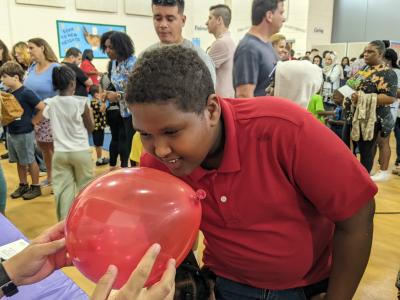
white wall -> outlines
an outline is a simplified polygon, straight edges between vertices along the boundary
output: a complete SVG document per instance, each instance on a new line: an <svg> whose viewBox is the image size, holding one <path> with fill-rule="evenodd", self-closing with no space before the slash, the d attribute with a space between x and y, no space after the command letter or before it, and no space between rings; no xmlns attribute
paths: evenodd
<svg viewBox="0 0 400 300"><path fill-rule="evenodd" d="M310 50L313 45L325 45L331 43L332 31L333 18L334 0L309 0L309 5L307 39L307 49Z"/></svg>
<svg viewBox="0 0 400 300"><path fill-rule="evenodd" d="M56 25L56 20L78 21L82 22L108 24L123 25L127 25L127 32L134 41L137 54L158 39L153 28L152 18L148 17L128 15L124 13L124 0L118 0L118 13L112 13L89 11L75 10L75 1L71 0L67 1L67 8L55 8L39 6L23 5L16 4L14 0L0 0L0 6L1 16L8 11L10 16L8 20L10 34L5 40L9 46L21 40L24 41L34 37L41 37L47 40L58 56L58 45ZM105 70L107 59L99 59L94 61L95 65L101 70ZM3 30L0 34L3 35Z"/></svg>
<svg viewBox="0 0 400 300"><path fill-rule="evenodd" d="M16 4L14 0L0 0L0 39L11 45L21 40L25 41L34 37L42 37L47 40L58 55L58 46L56 26L56 20L60 20L121 25L126 25L128 33L134 41L137 55L148 46L158 40L153 27L152 18L147 16L126 15L124 11L124 0L116 0L118 13L112 13L76 10L75 5L75 0L68 0L66 8L57 8ZM330 43L332 28L333 4L334 0L286 0L289 10L288 20L284 25L281 32L290 40L296 40L294 47L297 54L301 55L314 44L324 45ZM251 26L251 8L252 0L186 0L186 9L187 21L184 31L184 36L189 39L200 38L202 48L207 49L215 38L207 32L205 24L207 20L210 6L221 3L231 5L233 16L231 31L234 39L238 42ZM107 60L101 59L94 62L100 70L104 70ZM322 29L323 33L319 32L316 28ZM150 0L142 0L148 1L150 6Z"/></svg>

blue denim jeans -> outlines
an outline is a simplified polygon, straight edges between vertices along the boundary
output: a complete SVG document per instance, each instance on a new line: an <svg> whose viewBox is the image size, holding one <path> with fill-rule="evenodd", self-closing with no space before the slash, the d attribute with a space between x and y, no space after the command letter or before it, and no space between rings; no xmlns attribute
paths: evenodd
<svg viewBox="0 0 400 300"><path fill-rule="evenodd" d="M276 291L257 288L235 282L225 278L217 277L215 285L215 294L217 300L306 300L310 298L307 294L314 295L326 292L328 285L328 280L325 280L312 286L304 288L298 288Z"/></svg>
<svg viewBox="0 0 400 300"><path fill-rule="evenodd" d="M0 213L4 213L6 205L7 192L7 188L5 179L2 167L0 166Z"/></svg>

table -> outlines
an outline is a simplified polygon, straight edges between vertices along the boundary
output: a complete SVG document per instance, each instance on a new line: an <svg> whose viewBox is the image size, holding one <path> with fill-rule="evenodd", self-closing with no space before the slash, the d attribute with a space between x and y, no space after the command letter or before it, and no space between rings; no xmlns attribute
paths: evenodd
<svg viewBox="0 0 400 300"><path fill-rule="evenodd" d="M88 300L89 298L74 282L61 271L57 270L47 278L35 284L18 287L19 293L11 297L4 297L1 299L20 300L72 300L70 299L79 300ZM24 239L28 241L26 237L7 219L0 213L0 245L4 245L20 239Z"/></svg>

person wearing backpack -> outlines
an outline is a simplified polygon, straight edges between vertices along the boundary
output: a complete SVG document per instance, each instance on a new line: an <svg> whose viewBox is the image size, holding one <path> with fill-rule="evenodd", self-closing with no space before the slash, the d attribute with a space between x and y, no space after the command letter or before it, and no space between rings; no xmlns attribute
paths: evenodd
<svg viewBox="0 0 400 300"><path fill-rule="evenodd" d="M11 195L12 199L21 197L25 200L31 200L41 195L41 191L39 183L39 168L35 159L35 146L34 142L35 138L34 129L34 125L40 113L44 108L44 104L33 91L23 86L22 82L24 76L24 72L21 66L15 62L8 62L0 68L0 78L4 85L8 87L11 91L12 95L16 98L23 109L23 114L18 118L7 125L7 141L9 152L9 159L10 163L17 163L17 167L20 183L17 189ZM30 187L27 180L27 173L28 169L32 179L32 183Z"/></svg>

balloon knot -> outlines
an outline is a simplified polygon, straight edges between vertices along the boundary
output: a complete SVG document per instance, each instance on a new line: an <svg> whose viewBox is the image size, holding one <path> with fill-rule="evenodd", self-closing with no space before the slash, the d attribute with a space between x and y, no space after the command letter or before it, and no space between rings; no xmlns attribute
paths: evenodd
<svg viewBox="0 0 400 300"><path fill-rule="evenodd" d="M206 197L206 192L202 189L200 189L196 191L196 197L200 200L204 200Z"/></svg>

